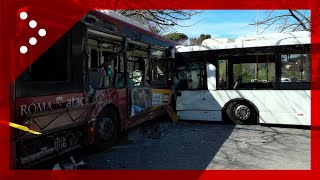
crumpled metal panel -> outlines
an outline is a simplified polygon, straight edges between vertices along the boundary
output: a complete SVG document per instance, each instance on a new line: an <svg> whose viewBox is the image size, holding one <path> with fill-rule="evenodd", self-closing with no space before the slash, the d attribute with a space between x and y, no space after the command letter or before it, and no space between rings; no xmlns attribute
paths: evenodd
<svg viewBox="0 0 320 180"><path fill-rule="evenodd" d="M53 111L43 112L33 113L32 115L28 116L26 120L24 121L23 125L27 126L30 129L40 132L44 134L55 131L55 130L59 130L79 124L86 123L86 122L90 117L91 111L92 113L92 107L96 104L94 103L86 105L80 106L54 110ZM32 135L31 134L27 132L22 132L21 130L20 138L28 136Z"/></svg>

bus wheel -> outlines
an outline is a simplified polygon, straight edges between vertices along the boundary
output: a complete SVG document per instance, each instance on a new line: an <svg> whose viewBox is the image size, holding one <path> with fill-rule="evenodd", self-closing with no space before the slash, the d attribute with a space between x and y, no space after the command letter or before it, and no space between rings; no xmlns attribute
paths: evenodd
<svg viewBox="0 0 320 180"><path fill-rule="evenodd" d="M228 106L226 110L226 113L230 120L235 124L256 124L257 120L257 114L256 110L252 107L252 105L245 101L234 101L236 102L231 102Z"/></svg>
<svg viewBox="0 0 320 180"><path fill-rule="evenodd" d="M109 149L116 141L118 137L118 126L119 126L117 113L114 109L110 108L107 108L103 110L99 116L96 126L96 131L94 147L95 145L95 151L100 152Z"/></svg>

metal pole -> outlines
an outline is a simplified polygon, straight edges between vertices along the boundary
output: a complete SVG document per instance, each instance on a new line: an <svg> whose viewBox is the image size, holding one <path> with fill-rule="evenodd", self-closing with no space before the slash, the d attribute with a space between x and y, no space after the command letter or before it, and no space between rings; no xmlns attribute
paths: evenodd
<svg viewBox="0 0 320 180"><path fill-rule="evenodd" d="M259 26L258 21L258 9L256 12L256 32L257 36L259 33L258 24Z"/></svg>

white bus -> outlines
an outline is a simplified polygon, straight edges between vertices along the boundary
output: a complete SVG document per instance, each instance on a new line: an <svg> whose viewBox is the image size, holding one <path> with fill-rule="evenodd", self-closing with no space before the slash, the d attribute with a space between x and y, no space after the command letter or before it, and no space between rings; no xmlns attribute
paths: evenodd
<svg viewBox="0 0 320 180"><path fill-rule="evenodd" d="M311 68L310 57L310 32L293 32L291 33L276 33L264 35L248 36L238 38L234 40L226 39L208 39L204 41L201 46L177 46L175 69L175 79L180 81L177 86L176 101L176 109L178 118L185 120L219 121L226 120L230 120L236 124L251 124L262 123L269 124L302 125L310 126L311 113L310 82L310 72Z"/></svg>

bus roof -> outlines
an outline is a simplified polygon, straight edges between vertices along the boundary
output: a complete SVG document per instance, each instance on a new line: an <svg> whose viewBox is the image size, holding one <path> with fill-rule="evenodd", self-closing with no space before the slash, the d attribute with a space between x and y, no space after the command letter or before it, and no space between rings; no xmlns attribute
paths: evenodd
<svg viewBox="0 0 320 180"><path fill-rule="evenodd" d="M204 40L200 46L176 46L177 51L180 52L204 51L214 50L231 49L242 48L263 47L276 46L306 44L310 44L311 40L311 33L307 31L296 31L298 32L282 33L273 33L262 35L243 36L235 39L229 39L225 38L217 39L208 39Z"/></svg>
<svg viewBox="0 0 320 180"><path fill-rule="evenodd" d="M161 41L172 44L173 46L178 44L177 43L177 42L171 40L160 35L154 33L146 26L136 21L122 15L111 10L94 10L89 13L89 14L93 14L102 18L108 21L116 22L117 23L130 27L135 30L141 32Z"/></svg>

